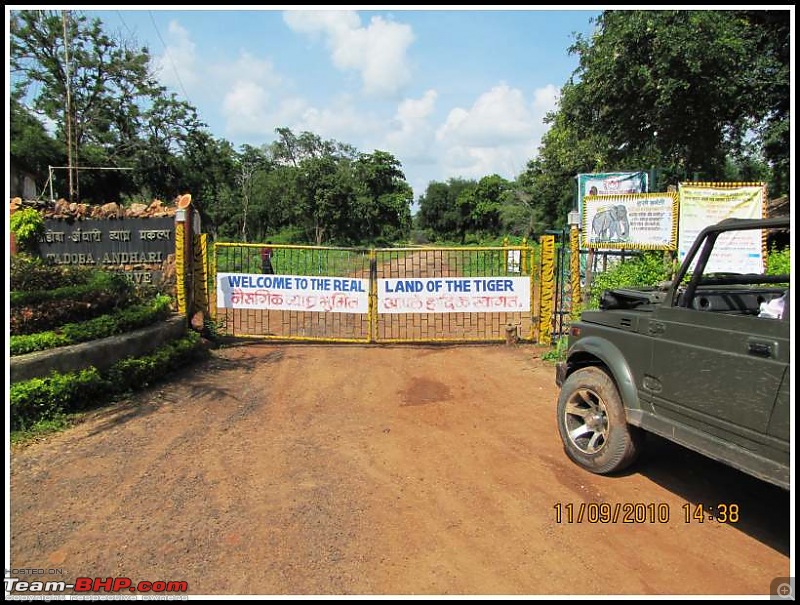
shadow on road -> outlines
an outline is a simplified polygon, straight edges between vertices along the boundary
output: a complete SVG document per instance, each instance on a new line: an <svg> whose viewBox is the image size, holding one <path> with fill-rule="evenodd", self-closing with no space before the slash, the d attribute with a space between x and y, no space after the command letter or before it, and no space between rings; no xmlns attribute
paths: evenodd
<svg viewBox="0 0 800 605"><path fill-rule="evenodd" d="M751 476L652 434L648 434L645 449L639 461L630 471L639 473L691 503L688 522L699 523L692 513L696 513L696 504L702 504L705 509L704 523L724 523L723 511L733 512L732 505L738 506L738 522L729 524L787 557L790 553L790 492ZM687 511L681 508L680 512L680 522L686 522Z"/></svg>
<svg viewBox="0 0 800 605"><path fill-rule="evenodd" d="M88 418L95 420L95 426L83 438L87 438L115 427L123 425L130 421L150 415L164 405L190 405L202 399L217 399L227 398L239 401L238 395L241 391L240 384L233 380L227 381L230 387L220 387L219 375L223 373L244 374L252 372L256 367L279 362L283 357L283 352L278 350L266 355L248 353L230 357L213 354L207 359L193 363L170 374L142 390L124 399L99 408L89 414ZM179 385L180 391L173 390Z"/></svg>

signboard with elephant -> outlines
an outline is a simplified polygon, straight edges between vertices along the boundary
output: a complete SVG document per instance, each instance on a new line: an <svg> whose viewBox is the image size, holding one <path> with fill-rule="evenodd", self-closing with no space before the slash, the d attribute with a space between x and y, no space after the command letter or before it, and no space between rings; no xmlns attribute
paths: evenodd
<svg viewBox="0 0 800 605"><path fill-rule="evenodd" d="M678 198L677 193L643 193L628 195L610 195L588 196L584 198L582 217L582 244L584 248L659 250L675 250L677 245L677 230Z"/></svg>

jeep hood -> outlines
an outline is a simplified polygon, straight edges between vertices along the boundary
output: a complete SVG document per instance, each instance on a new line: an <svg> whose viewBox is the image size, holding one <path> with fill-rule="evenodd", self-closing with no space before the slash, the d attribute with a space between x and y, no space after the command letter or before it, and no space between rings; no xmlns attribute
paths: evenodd
<svg viewBox="0 0 800 605"><path fill-rule="evenodd" d="M601 295L600 306L600 310L613 310L617 309L628 310L651 310L652 306L659 304L664 300L666 293L663 289L649 288L634 289L624 288L607 290Z"/></svg>

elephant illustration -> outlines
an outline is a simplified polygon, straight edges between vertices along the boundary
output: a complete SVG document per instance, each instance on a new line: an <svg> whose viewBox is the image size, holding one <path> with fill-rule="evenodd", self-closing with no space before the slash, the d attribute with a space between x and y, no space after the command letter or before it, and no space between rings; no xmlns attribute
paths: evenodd
<svg viewBox="0 0 800 605"><path fill-rule="evenodd" d="M601 207L592 219L592 232L599 240L608 241L626 241L629 234L629 224L627 214L627 207L623 204Z"/></svg>

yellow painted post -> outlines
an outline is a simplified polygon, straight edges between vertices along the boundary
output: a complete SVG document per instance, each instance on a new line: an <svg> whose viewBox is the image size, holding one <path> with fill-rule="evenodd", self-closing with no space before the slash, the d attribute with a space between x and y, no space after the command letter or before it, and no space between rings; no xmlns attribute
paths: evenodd
<svg viewBox="0 0 800 605"><path fill-rule="evenodd" d="M208 273L207 270L208 257L207 250L207 234L195 234L193 237L193 273L194 295L194 311L202 311L206 317L209 313Z"/></svg>
<svg viewBox="0 0 800 605"><path fill-rule="evenodd" d="M535 342L537 338L537 330L538 320L536 294L536 287L537 280L535 258L535 248L532 246L525 250L524 255L529 258L530 274L530 296L531 306L530 310L531 314L531 324L530 328L529 339L531 342Z"/></svg>
<svg viewBox="0 0 800 605"><path fill-rule="evenodd" d="M579 233L578 225L572 225L570 231L570 274L571 296L571 313L574 317L580 307L581 301L580 276L580 256Z"/></svg>
<svg viewBox="0 0 800 605"><path fill-rule="evenodd" d="M216 275L217 261L217 247L216 242L213 245L210 257L210 263L209 272L210 276L209 285L209 314L215 323L217 319L217 279Z"/></svg>
<svg viewBox="0 0 800 605"><path fill-rule="evenodd" d="M555 235L542 235L540 239L541 269L540 288L540 312L538 340L540 344L551 344L553 305L555 285L554 273L555 255Z"/></svg>
<svg viewBox="0 0 800 605"><path fill-rule="evenodd" d="M186 293L186 282L185 275L186 271L185 252L185 240L186 210L180 209L176 212L175 235L175 262L176 284L176 294L178 313L185 316L187 315Z"/></svg>
<svg viewBox="0 0 800 605"><path fill-rule="evenodd" d="M369 252L369 287L368 310L368 342L373 343L377 338L378 313L377 296L377 252L373 247Z"/></svg>
<svg viewBox="0 0 800 605"><path fill-rule="evenodd" d="M176 295L179 313L186 316L193 311L192 302L194 292L192 290L193 276L191 272L192 260L192 226L193 210L191 206L191 194L184 194L179 197L177 202L175 238L176 253L175 257L176 269Z"/></svg>
<svg viewBox="0 0 800 605"><path fill-rule="evenodd" d="M528 273L528 262L526 250L528 243L527 238L523 238L522 243L523 250L520 255L521 257L521 274L524 275Z"/></svg>

